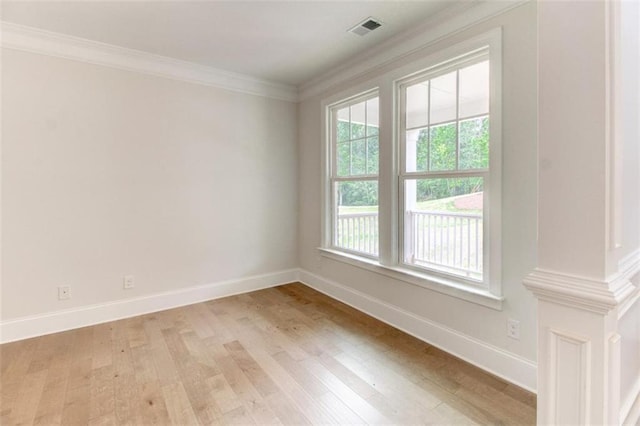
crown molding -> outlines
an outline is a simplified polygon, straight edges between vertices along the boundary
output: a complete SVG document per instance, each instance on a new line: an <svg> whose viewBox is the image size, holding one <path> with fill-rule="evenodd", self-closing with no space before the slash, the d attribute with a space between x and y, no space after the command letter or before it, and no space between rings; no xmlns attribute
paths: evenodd
<svg viewBox="0 0 640 426"><path fill-rule="evenodd" d="M640 250L636 250L619 262L618 271L605 280L597 280L575 275L540 269L535 270L525 278L524 285L539 299L600 314L605 315L614 309L626 310L626 306L638 295L638 289L631 281L640 271Z"/></svg>
<svg viewBox="0 0 640 426"><path fill-rule="evenodd" d="M361 77L376 71L380 71L385 67L428 47L443 39L464 31L481 22L492 18L527 3L531 3L531 0L488 1L475 0L474 2L461 2L435 15L418 26L395 36L390 39L363 53L355 56L342 65L323 75L299 86L299 101L304 100L320 94L343 82Z"/></svg>
<svg viewBox="0 0 640 426"><path fill-rule="evenodd" d="M104 66L215 87L237 92L293 102L297 101L297 89L293 86L263 80L242 74L230 72L189 62L122 47L7 22L1 21L1 46L5 48L57 57Z"/></svg>

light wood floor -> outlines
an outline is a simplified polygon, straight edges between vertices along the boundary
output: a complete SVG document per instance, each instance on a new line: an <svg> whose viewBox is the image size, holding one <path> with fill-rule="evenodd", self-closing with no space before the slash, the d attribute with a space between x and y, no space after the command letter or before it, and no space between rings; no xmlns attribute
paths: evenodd
<svg viewBox="0 0 640 426"><path fill-rule="evenodd" d="M0 346L1 364L0 421L2 425L31 424L181 424L475 424L535 424L535 396L492 376L433 347L300 284L291 284L280 287L8 344Z"/></svg>

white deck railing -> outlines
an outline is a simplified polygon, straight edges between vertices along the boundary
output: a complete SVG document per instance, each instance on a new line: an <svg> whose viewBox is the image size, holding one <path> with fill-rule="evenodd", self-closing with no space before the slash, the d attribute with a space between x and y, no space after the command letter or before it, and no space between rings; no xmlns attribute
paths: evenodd
<svg viewBox="0 0 640 426"><path fill-rule="evenodd" d="M338 215L336 230L336 245L342 248L377 256L378 252L378 212L371 212L369 213L345 213Z"/></svg>
<svg viewBox="0 0 640 426"><path fill-rule="evenodd" d="M408 254L407 258L412 263L419 265L435 265L444 266L464 273L481 274L483 269L482 246L483 226L481 214L473 214L449 212L411 211L406 213L409 226L406 236Z"/></svg>
<svg viewBox="0 0 640 426"><path fill-rule="evenodd" d="M424 266L444 266L465 275L481 275L483 267L483 226L482 215L452 212L410 211L406 213L405 254L407 263ZM376 256L378 252L378 212L369 213L345 213L338 215L335 240L337 246L346 249Z"/></svg>

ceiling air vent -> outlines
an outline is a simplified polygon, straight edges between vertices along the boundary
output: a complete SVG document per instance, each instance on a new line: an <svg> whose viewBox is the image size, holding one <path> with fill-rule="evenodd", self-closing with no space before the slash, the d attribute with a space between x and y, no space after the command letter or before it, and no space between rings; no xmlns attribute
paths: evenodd
<svg viewBox="0 0 640 426"><path fill-rule="evenodd" d="M369 17L352 28L347 31L358 35L363 36L374 30L378 28L382 25L380 21L374 18Z"/></svg>

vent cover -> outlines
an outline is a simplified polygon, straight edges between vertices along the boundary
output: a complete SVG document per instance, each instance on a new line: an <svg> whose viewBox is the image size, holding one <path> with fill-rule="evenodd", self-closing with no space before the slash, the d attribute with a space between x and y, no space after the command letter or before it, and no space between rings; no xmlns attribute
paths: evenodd
<svg viewBox="0 0 640 426"><path fill-rule="evenodd" d="M378 20L374 18L369 17L352 28L347 31L358 35L363 36L380 27L381 27L382 23Z"/></svg>

